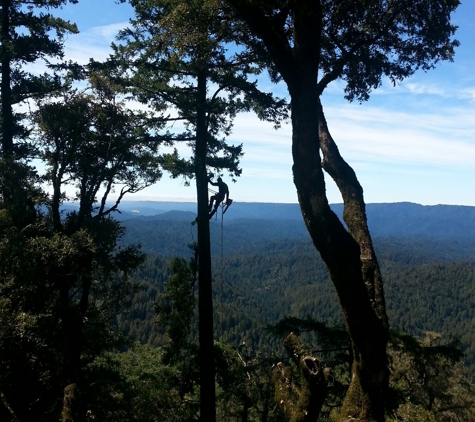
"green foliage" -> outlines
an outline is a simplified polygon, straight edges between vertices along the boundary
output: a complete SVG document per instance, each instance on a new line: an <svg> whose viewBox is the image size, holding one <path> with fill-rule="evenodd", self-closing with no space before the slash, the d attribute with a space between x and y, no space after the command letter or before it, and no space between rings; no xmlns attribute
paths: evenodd
<svg viewBox="0 0 475 422"><path fill-rule="evenodd" d="M105 375L88 369L90 364L105 351L118 347L123 338L111 322L137 288L128 276L145 260L138 246L117 246L124 228L110 216L126 193L135 192L157 181L161 175L158 151L162 139L149 133L151 126L144 124L146 116L127 109L123 103L117 101L113 83L96 75L91 75L91 95L75 90L63 91L39 100L32 121L35 126L35 147L39 157L46 163L46 172L40 180L26 166L10 157L5 158L20 177L13 180L9 171L2 179L2 203L0 229L0 255L1 259L0 294L2 301L1 329L0 390L5 405L0 408L0 417L24 420L51 420L63 412L64 420L74 417L69 410L83 416L92 408L97 409L101 400L107 408L107 399L89 394L89 387L99 382L94 376ZM79 210L63 213L60 208L67 195L65 190L68 185L76 186ZM40 181L53 185L52 195L48 197L37 187ZM112 207L105 202L118 184L122 188ZM64 388L75 384L75 394L71 395ZM31 381L24 387L23 376L27 376Z"/></svg>
<svg viewBox="0 0 475 422"><path fill-rule="evenodd" d="M135 193L157 182L161 177L159 149L163 141L162 137L153 134L161 128L161 122L148 123L147 114L133 111L127 108L124 102L117 101L117 88L104 78L92 73L90 80L90 85L86 93L71 89L39 103L39 108L34 117L34 122L38 125L37 144L41 159L47 164L47 171L44 178L53 185L52 211L57 228L59 223L58 206L66 197L63 190L69 185L76 188L76 195L71 198L79 203L79 224L86 214L92 213L98 195L101 194L100 206L96 210L98 216L104 216L117 209L118 205L126 193ZM120 184L120 191L114 205L107 208L106 203L110 193Z"/></svg>
<svg viewBox="0 0 475 422"><path fill-rule="evenodd" d="M313 319L335 325L343 323L338 301L323 264L319 259L305 233L291 223L275 223L244 220L227 221L224 231L224 262L214 261L215 269L219 269L215 280L216 322L215 328L219 339L238 346L244 339L250 347L265 353L280 349L276 341L266 330L267 324L275 324L288 315L304 319L309 315ZM475 298L473 290L473 262L471 258L475 250L473 242L419 237L389 238L377 238L374 243L380 260L385 283L386 303L391 324L419 337L426 331L440 332L447 341L456 336L462 342L469 379L474 377L474 338L470 323L474 316L471 304ZM124 238L129 242L141 243L149 254L159 253L163 257L167 256L167 247L178 254L186 254L186 244L192 240L189 222L161 220L156 216L125 221L128 230ZM136 276L147 285L147 289L160 289L162 285L158 276L163 260L151 258L144 271ZM141 337L138 319L134 324L134 332L146 343L151 336L160 345L160 333L149 325L154 316L152 304ZM220 256L220 231L218 225L212 225L212 243L216 247L213 252L215 257ZM157 266L157 270L152 269L152 264Z"/></svg>
<svg viewBox="0 0 475 422"><path fill-rule="evenodd" d="M470 309L473 261L440 262L441 246L433 240L429 243L379 239L377 243L378 252L382 258L382 268L387 281L385 288L391 321L394 326L399 325L419 336L426 330L439 330L443 332L443 338L431 343L394 332L391 337L392 386L390 399L392 404L388 416L420 413L433 415L439 421L452 419L451 412L470 421L472 387L466 376L466 370L460 360L468 364L472 361L470 319ZM236 347L245 342L245 348L252 354L282 354L283 350L274 335L269 332L265 325L278 323L272 331L283 337L291 331L298 334L308 348L331 369L327 403L323 415L330 418L330 408L340 406L349 382L349 369L351 362L346 331L342 327L336 298L322 263L315 262L315 253L306 241L275 242L250 245L247 253L225 255L221 274L215 281L215 329L218 337ZM162 291L166 263L157 257L150 260L141 270L139 279L146 284L148 293ZM456 404L442 412L429 411L423 379L427 380L429 387L437 380L432 375L438 371L446 375L436 381L440 387L437 396L438 409L444 409L442 403L452 401ZM145 341L153 339L154 344L164 344L165 339L158 329L145 324L143 333L136 319L133 331ZM404 377L395 382L396 377L411 374L412 389L408 388ZM449 340L457 335L461 337L463 350L469 355L463 358L459 342ZM233 409L243 409L237 398L228 402ZM145 309L137 296L132 309ZM460 253L466 253L467 245L460 245ZM149 321L153 320L153 309L149 308ZM196 331L192 329L191 338L196 340ZM244 359L247 353L238 352ZM286 368L286 359L280 359ZM457 248L450 254L457 255ZM323 324L316 319L328 322Z"/></svg>
<svg viewBox="0 0 475 422"><path fill-rule="evenodd" d="M240 175L239 160L242 155L242 146L227 145L223 138L231 133L233 120L237 113L254 110L260 118L273 121L277 124L286 117L287 109L285 102L259 90L255 81L248 80L261 72L258 57L234 48L239 24L225 15L232 12L221 2L211 0L186 2L133 0L130 4L134 7L136 16L131 22L131 27L121 32L118 40L126 42L114 46L115 54L106 70L115 76L117 83L123 86L123 91L160 114L169 107L176 109L177 117L168 116L169 122L183 121L186 129L181 133L168 133L170 140L189 143L193 147L197 129L200 104L198 93L198 74L203 73L205 77L206 90L210 90L205 103L207 143L207 165L219 172L226 168L233 177ZM178 157L176 151L166 156L166 168L174 177L183 176L187 179L194 177L194 157L189 160Z"/></svg>
<svg viewBox="0 0 475 422"><path fill-rule="evenodd" d="M176 258L171 261L170 270L172 274L165 283L166 291L158 296L158 301L155 305L155 311L157 315L157 325L168 328L166 332L168 338L165 357L166 361L174 361L181 360L181 352L189 346L188 342L192 326L192 322L196 309L195 290L196 276L191 267L195 262L189 263L182 259Z"/></svg>
<svg viewBox="0 0 475 422"><path fill-rule="evenodd" d="M20 146L19 142L26 139L29 131L21 122L27 115L13 111L12 107L29 99L41 97L56 89L61 85L58 77L47 73L36 75L26 70L28 65L43 59L50 71L56 67L50 64L49 58L63 58L64 39L70 33L78 33L76 25L53 16L49 11L60 7L69 2L76 4L77 0L3 0L0 25L0 51L2 82L1 88L2 104L2 150L4 158L10 156L15 152L20 158L24 158L27 151L31 151L30 146L26 142Z"/></svg>
<svg viewBox="0 0 475 422"><path fill-rule="evenodd" d="M387 407L388 421L398 420L413 421L444 421L473 420L475 407L474 387L465 376L462 361L461 344L457 341L442 343L440 335L429 331L424 339L419 339L401 331L391 330L388 352L390 363L390 392ZM325 361L328 385L328 391L322 411L321 416L332 418L336 417L349 384L351 360L350 348L339 349L340 343L338 339L346 337L346 343L350 340L345 330L328 329L325 324L307 319L288 318L273 328L295 328L298 333L301 327L306 327L312 335L307 337L309 344L318 344L318 349L312 353ZM304 353L308 353L298 339L292 333L285 341L294 365L279 364L275 372L277 400L281 402L289 418L295 417L298 401L301 394L302 375L298 370L298 355ZM329 331L340 332L338 336L326 337L321 334ZM332 346L332 337L337 341ZM316 330L314 334L311 329L312 325ZM293 335L293 343L288 340ZM323 338L323 344L318 343Z"/></svg>
<svg viewBox="0 0 475 422"><path fill-rule="evenodd" d="M23 162L19 162L12 159L12 157L0 158L0 210L3 214L3 224L7 226L10 225L21 228L25 227L35 221L37 216L37 207L45 201L45 193L38 187L39 177L35 169Z"/></svg>
<svg viewBox="0 0 475 422"><path fill-rule="evenodd" d="M419 405L415 405L409 402L400 406L397 411L397 416L394 418L388 418L386 422L394 422L398 421L407 422L437 422L432 412L425 410L423 406Z"/></svg>
<svg viewBox="0 0 475 422"><path fill-rule="evenodd" d="M218 391L217 398L217 420L222 421L233 421L237 419L244 421L259 421L266 420L270 422L280 422L284 420L280 408L274 404L274 387L272 381L272 369L277 362L276 357L264 357L260 354L252 351L245 344L235 347L219 341L215 346Z"/></svg>
<svg viewBox="0 0 475 422"><path fill-rule="evenodd" d="M72 370L80 371L102 351L116 346L119 338L110 324L110 319L134 290L134 286L128 279L128 273L142 261L142 255L132 247L115 251L115 239L120 228L114 221L104 221L100 229L96 227L94 231L84 228L70 235L51 232L45 224L38 223L22 230L3 224L0 236L0 260L1 264L0 293L2 306L0 313L0 365L1 369L0 390L19 419L47 420L59 412L63 389L74 374ZM79 377L78 386L82 390L84 377ZM25 376L30 380L25 385Z"/></svg>
<svg viewBox="0 0 475 422"><path fill-rule="evenodd" d="M383 76L387 77L394 84L410 76L418 69L428 70L433 69L440 60L452 60L459 42L451 39L457 27L451 24L450 17L460 3L459 0L439 1L420 0L416 2L412 1L400 1L396 4L379 1L370 3L356 2L335 2L327 1L323 3L324 27L322 31L322 52L320 65L324 75L321 80L322 90L332 79L341 78L346 82L345 98L358 101L367 100L371 91L381 86Z"/></svg>
<svg viewBox="0 0 475 422"><path fill-rule="evenodd" d="M182 382L181 365L169 365L164 360L164 354L162 350L145 345L135 344L127 352L119 354L108 354L91 365L96 368L113 369L114 373L118 374L120 382L113 385L114 392L106 391L106 396L115 397L115 407L110 407L107 413L103 411L108 408L102 405L92 412L101 420L127 421L166 422L181 422L197 420L197 398L194 389L184 393L182 389Z"/></svg>
<svg viewBox="0 0 475 422"><path fill-rule="evenodd" d="M409 419L413 412L415 420L423 420L427 417L438 422L464 420L469 421L474 420L475 408L474 387L466 378L461 359L463 355L460 349L460 342L454 341L444 344L441 340L441 336L432 332L427 332L425 338L420 340L406 334L393 331L390 341L391 387L393 391L393 397L401 397L406 403L393 410L391 413L398 417Z"/></svg>

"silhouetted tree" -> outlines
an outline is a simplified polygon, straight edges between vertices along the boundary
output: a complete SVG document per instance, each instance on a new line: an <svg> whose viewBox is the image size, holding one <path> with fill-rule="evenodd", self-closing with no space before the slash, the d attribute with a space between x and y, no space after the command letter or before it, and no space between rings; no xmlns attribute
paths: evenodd
<svg viewBox="0 0 475 422"><path fill-rule="evenodd" d="M208 177L211 170L220 172L226 170L233 176L240 176L239 160L242 155L242 146L229 146L221 137L231 134L232 122L237 112L255 110L261 118L278 121L285 116L285 103L259 91L255 82L249 81L249 77L261 71L245 53L233 52L229 47L236 33L235 24L224 16L220 2L213 0L196 0L191 2L134 0L130 3L135 7L136 19L132 21L132 28L122 31L120 38L128 43L115 47L116 53L111 62L112 66L120 65L124 73L118 78L133 97L161 112L167 107L175 108L177 116L172 119L184 121L186 129L183 133L170 136L173 141L188 141L192 149L190 160L179 159L177 152L168 156L164 166L169 169L174 177L196 178L197 199L199 326L201 365L201 418L210 422L215 420L215 386L211 254L208 211Z"/></svg>
<svg viewBox="0 0 475 422"><path fill-rule="evenodd" d="M345 96L348 100L368 100L371 90L380 86L384 77L395 83L411 75L418 69L429 70L440 60L451 60L458 43L450 39L456 29L450 22L450 16L459 4L458 0L357 1L303 0L294 1L280 0L268 1L226 0L249 26L249 38L247 45L251 48L258 44L265 48L272 76L286 83L291 98L293 134L292 138L293 174L304 221L315 245L326 264L339 297L351 341L354 357L351 381L341 418L365 421L383 421L388 379L386 348L388 326L381 275L367 225L363 190L353 170L341 156L327 126L320 97L330 82L340 79L346 83ZM326 195L323 169L334 179L343 197L345 226L331 210Z"/></svg>

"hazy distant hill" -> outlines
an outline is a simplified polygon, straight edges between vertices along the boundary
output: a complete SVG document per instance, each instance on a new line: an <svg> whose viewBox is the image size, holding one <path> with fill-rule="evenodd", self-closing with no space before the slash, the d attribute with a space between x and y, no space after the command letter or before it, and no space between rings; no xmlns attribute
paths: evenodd
<svg viewBox="0 0 475 422"><path fill-rule="evenodd" d="M395 203L393 204L369 204L367 208L367 212L370 229L375 235L382 236L399 236L416 235L432 237L439 237L457 239L475 239L475 207L446 205L426 206L410 203Z"/></svg>
<svg viewBox="0 0 475 422"><path fill-rule="evenodd" d="M446 239L465 242L475 241L475 207L446 205L426 206L410 203L393 203L389 204L367 204L368 223L373 237L391 237L400 238L405 237L442 240ZM245 203L234 203L224 217L225 236L230 236L235 247L246 243L282 239L309 239L298 204ZM196 203L150 202L124 202L120 207L122 214L113 214L117 218L123 220L126 226L138 230L146 236L150 229L157 233L158 227L151 228L158 225L165 241L170 235L187 238L186 244L192 242L192 232L191 223L196 216ZM220 214L211 220L212 235L218 236L221 224ZM341 218L343 204L336 204L331 206Z"/></svg>

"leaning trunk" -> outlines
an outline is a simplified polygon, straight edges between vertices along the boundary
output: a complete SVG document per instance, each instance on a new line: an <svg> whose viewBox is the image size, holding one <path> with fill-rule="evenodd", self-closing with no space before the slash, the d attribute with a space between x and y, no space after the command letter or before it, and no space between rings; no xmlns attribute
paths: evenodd
<svg viewBox="0 0 475 422"><path fill-rule="evenodd" d="M210 422L216 421L215 397L215 371L213 325L212 281L211 276L211 255L208 210L208 182L206 162L207 150L206 105L206 72L200 72L198 76L198 96L197 119L196 142L195 155L198 215L197 223L198 227L198 282L199 296L198 301L199 323L200 375L200 420Z"/></svg>
<svg viewBox="0 0 475 422"><path fill-rule="evenodd" d="M362 273L374 311L387 327L389 326L386 311L382 278L377 258L374 249L367 222L363 190L353 170L340 154L338 148L329 131L320 100L318 100L318 126L320 145L323 155L322 165L326 172L332 177L339 189L344 202L343 218L348 228L348 231L360 246L360 254L362 265Z"/></svg>
<svg viewBox="0 0 475 422"><path fill-rule="evenodd" d="M329 206L325 190L325 184L320 153L319 126L319 97L316 91L316 85L311 76L307 80L299 74L299 81L289 87L292 99L293 144L292 149L294 163L293 168L294 182L297 189L299 202L305 223L314 244L328 268L332 281L335 286L343 312L352 347L353 361L350 386L344 402L342 416L342 420L384 421L384 406L388 380L386 354L387 321L379 317L372 305L363 274L366 267L361 260L361 248L358 240L349 233ZM351 219L354 213L351 209L346 209L346 218Z"/></svg>

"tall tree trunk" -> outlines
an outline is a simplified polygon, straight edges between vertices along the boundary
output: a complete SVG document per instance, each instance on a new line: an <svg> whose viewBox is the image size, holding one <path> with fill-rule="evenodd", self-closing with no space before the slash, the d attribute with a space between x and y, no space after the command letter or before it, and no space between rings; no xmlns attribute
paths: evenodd
<svg viewBox="0 0 475 422"><path fill-rule="evenodd" d="M361 189L356 179L345 178L346 187L351 194L345 196L345 219L350 221L349 233L329 206L325 190L325 184L320 153L320 139L325 133L320 133L322 112L315 83L311 74L306 81L300 74L299 80L289 86L292 102L293 145L292 150L294 163L293 168L294 179L304 220L313 242L326 264L337 292L351 340L352 350L354 356L350 386L343 405L343 420L383 421L388 376L386 352L387 332L387 319L375 311L378 307L373 305L365 283L366 279L364 275L365 266L362 261L362 253L368 252L358 244L361 239L369 240L359 232L367 225L361 215L361 207L354 206L352 194Z"/></svg>
<svg viewBox="0 0 475 422"><path fill-rule="evenodd" d="M2 0L2 23L0 36L1 38L1 73L2 79L1 83L2 119L2 139L3 157L6 158L13 156L13 134L14 130L12 104L11 75L11 56L10 17L11 0Z"/></svg>
<svg viewBox="0 0 475 422"><path fill-rule="evenodd" d="M198 301L199 325L200 371L200 420L204 422L216 422L215 393L215 369L213 323L212 282L210 236L208 212L208 179L206 162L207 152L206 96L206 71L201 71L198 75L198 100L195 157L198 212L197 224L198 228L198 283L199 297Z"/></svg>
<svg viewBox="0 0 475 422"><path fill-rule="evenodd" d="M71 305L69 296L71 283L70 277L65 277L60 288L60 297L61 315L64 345L63 368L63 373L62 375L64 388L63 395L63 401L62 422L82 421L84 416L81 411L81 396L79 392L78 379L81 351L82 325L79 320L77 310Z"/></svg>
<svg viewBox="0 0 475 422"><path fill-rule="evenodd" d="M83 375L83 370L81 362L84 346L84 323L89 306L90 291L92 283L92 273L93 257L92 253L87 253L82 260L83 275L80 280L81 284L81 297L78 304L71 301L70 290L77 287L77 279L72 276L60 279L60 298L61 316L64 342L63 377L64 387L62 422L83 422L86 418L86 409L82 394L82 389L84 388Z"/></svg>

